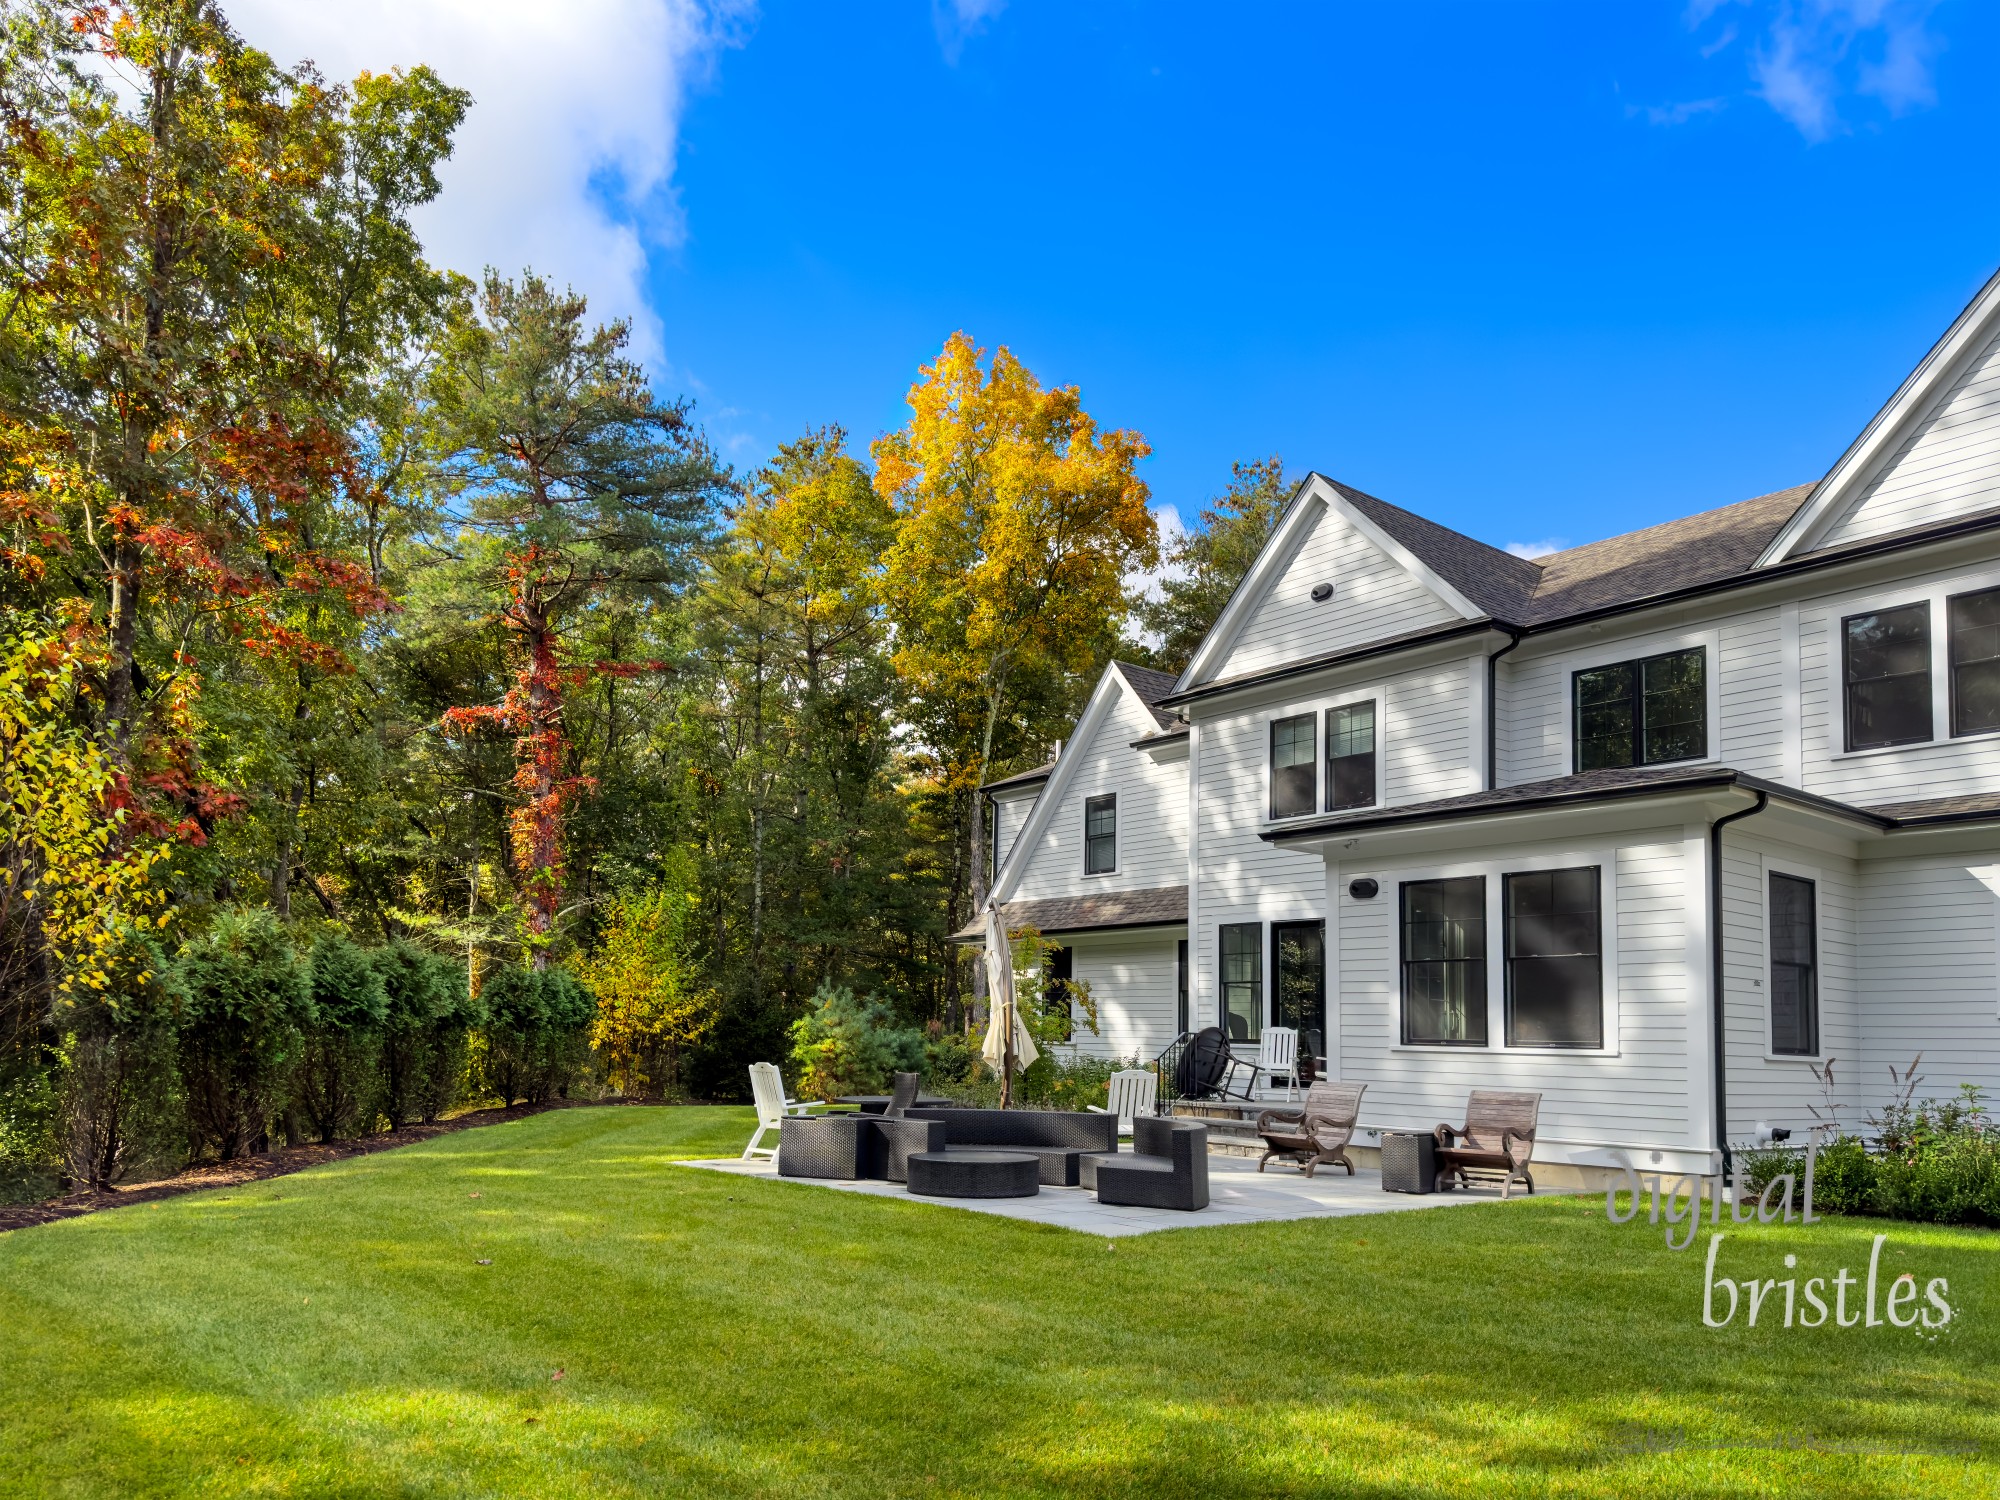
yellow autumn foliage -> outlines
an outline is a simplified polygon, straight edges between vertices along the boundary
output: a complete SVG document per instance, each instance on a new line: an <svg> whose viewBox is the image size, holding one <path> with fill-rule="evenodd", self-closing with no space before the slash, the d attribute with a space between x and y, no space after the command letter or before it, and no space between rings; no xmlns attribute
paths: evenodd
<svg viewBox="0 0 2000 1500"><path fill-rule="evenodd" d="M73 999L98 998L115 1007L123 988L150 980L143 949L127 939L163 930L171 915L154 873L171 852L163 840L130 837L117 767L67 712L78 684L80 664L76 650L57 634L29 629L0 640L0 930L30 934L27 944L9 944L9 955L22 964L34 961L34 933L51 961L56 995Z"/></svg>
<svg viewBox="0 0 2000 1500"><path fill-rule="evenodd" d="M693 898L685 887L673 882L667 888L618 896L601 939L593 953L578 965L579 975L597 1001L590 1036L617 1088L628 1096L672 1090L677 1083L680 1051L702 1039L714 1026L721 1010L719 993L700 982L699 972L686 953L685 935Z"/></svg>

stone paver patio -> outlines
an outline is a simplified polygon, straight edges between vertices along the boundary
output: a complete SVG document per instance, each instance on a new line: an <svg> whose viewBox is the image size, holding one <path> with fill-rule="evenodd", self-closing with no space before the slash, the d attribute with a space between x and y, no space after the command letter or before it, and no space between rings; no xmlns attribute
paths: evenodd
<svg viewBox="0 0 2000 1500"><path fill-rule="evenodd" d="M683 1161L676 1165L721 1173L949 1207L1049 1224L1101 1236L1115 1237L1202 1226L1343 1217L1499 1201L1498 1189L1412 1195L1382 1192L1379 1173L1364 1169L1352 1178L1338 1168L1324 1169L1310 1181L1295 1169L1273 1166L1261 1175L1249 1158L1215 1155L1209 1160L1211 1206L1196 1212L1103 1205L1086 1189L1044 1186L1035 1197L984 1200L911 1197L902 1184L876 1180L844 1181L779 1177L771 1158Z"/></svg>

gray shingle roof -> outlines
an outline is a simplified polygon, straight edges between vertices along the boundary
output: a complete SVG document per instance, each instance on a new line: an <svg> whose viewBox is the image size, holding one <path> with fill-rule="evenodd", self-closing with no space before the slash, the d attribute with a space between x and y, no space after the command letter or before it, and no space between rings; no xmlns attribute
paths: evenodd
<svg viewBox="0 0 2000 1500"><path fill-rule="evenodd" d="M2000 817L2000 793L1975 794L1870 805L1865 811L1893 820L1900 825L1916 825L1934 822L1973 820L1991 816Z"/></svg>
<svg viewBox="0 0 2000 1500"><path fill-rule="evenodd" d="M1043 934L1185 924L1188 913L1187 886L1181 885L1129 891L1002 903L1002 917L1011 931L1030 927ZM983 935L983 921L976 920L951 935L954 942L977 942Z"/></svg>
<svg viewBox="0 0 2000 1500"><path fill-rule="evenodd" d="M1575 614L1628 603L1746 573L1811 491L1812 484L1796 486L1709 511L1530 560L1518 558L1342 484L1328 480L1348 501L1491 617L1516 625L1545 625Z"/></svg>
<svg viewBox="0 0 2000 1500"><path fill-rule="evenodd" d="M1177 680L1177 675L1115 660L1113 665L1133 687L1152 713L1161 729L1173 728L1179 719L1172 711L1160 707L1160 701L1171 693Z"/></svg>
<svg viewBox="0 0 2000 1500"><path fill-rule="evenodd" d="M983 790L991 791L996 789L1044 781L1052 774L1056 762L1052 761L1040 766L983 784Z"/></svg>

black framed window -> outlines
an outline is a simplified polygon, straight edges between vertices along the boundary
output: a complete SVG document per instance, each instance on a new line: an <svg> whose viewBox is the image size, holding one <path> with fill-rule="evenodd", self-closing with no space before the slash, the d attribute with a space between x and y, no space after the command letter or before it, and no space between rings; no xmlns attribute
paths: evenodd
<svg viewBox="0 0 2000 1500"><path fill-rule="evenodd" d="M1117 827L1116 794L1089 797L1085 803L1085 872L1090 874L1113 873L1116 867L1116 835Z"/></svg>
<svg viewBox="0 0 2000 1500"><path fill-rule="evenodd" d="M1402 1038L1405 1045L1426 1044L1485 1046L1487 1041L1487 962L1484 876L1407 882L1401 886Z"/></svg>
<svg viewBox="0 0 2000 1500"><path fill-rule="evenodd" d="M1846 749L1856 750L1928 741L1933 738L1931 670L1930 611L1926 602L1847 617L1843 619Z"/></svg>
<svg viewBox="0 0 2000 1500"><path fill-rule="evenodd" d="M1696 647L1578 672L1573 677L1574 767L1575 771L1651 765L1698 758L1707 754L1707 697L1705 648Z"/></svg>
<svg viewBox="0 0 2000 1500"><path fill-rule="evenodd" d="M1177 1026L1179 1034L1185 1034L1190 1030L1189 1003L1189 944L1186 938L1177 941Z"/></svg>
<svg viewBox="0 0 2000 1500"><path fill-rule="evenodd" d="M2000 730L2000 588L1952 597L1948 602L1952 735L1964 735Z"/></svg>
<svg viewBox="0 0 2000 1500"><path fill-rule="evenodd" d="M1371 806L1375 801L1377 764L1376 705L1372 700L1333 708L1327 711L1326 742L1327 767L1326 780L1328 811Z"/></svg>
<svg viewBox="0 0 2000 1500"><path fill-rule="evenodd" d="M1274 820L1313 813L1316 799L1315 775L1315 715L1305 714L1272 721L1270 732L1270 815Z"/></svg>
<svg viewBox="0 0 2000 1500"><path fill-rule="evenodd" d="M1273 923L1272 927L1272 968L1271 1025L1296 1029L1300 1034L1323 1027L1325 993L1325 945L1323 921Z"/></svg>
<svg viewBox="0 0 2000 1500"><path fill-rule="evenodd" d="M1774 872L1769 875L1769 903L1772 1052L1779 1055L1817 1056L1819 1051L1817 994L1816 885L1812 880Z"/></svg>
<svg viewBox="0 0 2000 1500"><path fill-rule="evenodd" d="M1048 949L1046 955L1047 967L1043 1003L1045 1012L1059 1026L1059 1040L1072 1040L1073 1016L1070 984L1074 977L1074 950L1065 947Z"/></svg>
<svg viewBox="0 0 2000 1500"><path fill-rule="evenodd" d="M1601 867L1591 866L1509 874L1503 877L1503 921L1506 974L1506 1043L1510 1047L1600 1048L1603 1043L1603 986L1601 940Z"/></svg>
<svg viewBox="0 0 2000 1500"><path fill-rule="evenodd" d="M1219 933L1222 1015L1222 1029L1230 1042L1255 1042L1260 1038L1263 1006L1261 923L1221 924Z"/></svg>

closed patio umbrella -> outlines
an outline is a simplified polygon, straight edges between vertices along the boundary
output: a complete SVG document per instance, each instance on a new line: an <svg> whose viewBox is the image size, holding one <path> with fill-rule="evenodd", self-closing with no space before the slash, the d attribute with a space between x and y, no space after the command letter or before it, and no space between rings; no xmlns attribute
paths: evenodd
<svg viewBox="0 0 2000 1500"><path fill-rule="evenodd" d="M981 1051L982 1057L1002 1076L1003 1106L1011 1100L1011 1068L1024 1069L1038 1059L1038 1052L1020 1014L1015 989L1011 947L998 904L990 901L985 912L984 945L990 1004L989 1026ZM1011 1048L1007 1045L1010 1026L1012 1031Z"/></svg>

